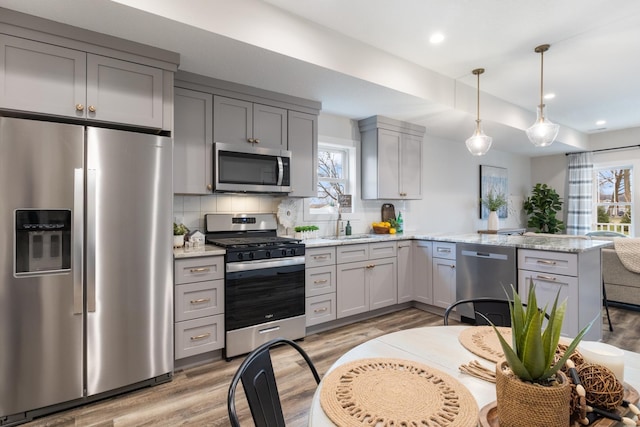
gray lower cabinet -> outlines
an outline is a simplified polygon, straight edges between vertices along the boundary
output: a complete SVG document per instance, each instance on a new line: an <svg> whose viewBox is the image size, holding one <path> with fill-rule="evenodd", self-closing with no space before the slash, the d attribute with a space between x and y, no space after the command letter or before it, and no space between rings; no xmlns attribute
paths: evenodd
<svg viewBox="0 0 640 427"><path fill-rule="evenodd" d="M318 150L317 129L317 115L299 112L290 110L288 113L288 150L292 152L291 173L292 190L288 195L292 197L316 197L318 192L317 187Z"/></svg>
<svg viewBox="0 0 640 427"><path fill-rule="evenodd" d="M412 242L408 240L404 241L399 241L397 244L397 287L398 291L397 302L399 303L408 302L414 300L413 265L413 256Z"/></svg>
<svg viewBox="0 0 640 427"><path fill-rule="evenodd" d="M336 255L338 263L336 267L337 281L337 319L392 305L397 303L397 247L395 242L380 242L382 243L361 244L338 246Z"/></svg>
<svg viewBox="0 0 640 427"><path fill-rule="evenodd" d="M207 93L176 87L174 91L174 155L173 159L174 173L173 183L174 187L174 193L185 194L211 194L213 189L213 173L212 169L213 143L213 118L212 114L213 108L213 96Z"/></svg>
<svg viewBox="0 0 640 427"><path fill-rule="evenodd" d="M0 35L0 108L5 109L105 122L117 123L159 129L163 129L163 81L165 74L162 69L89 53L81 51L6 35Z"/></svg>
<svg viewBox="0 0 640 427"><path fill-rule="evenodd" d="M323 247L319 248L310 248L305 251L305 278L306 316L306 326L312 326L336 319L336 267L335 263L336 251L335 247Z"/></svg>
<svg viewBox="0 0 640 427"><path fill-rule="evenodd" d="M433 305L443 308L446 308L456 300L456 254L455 243L443 242L433 242L433 256L432 261L433 283Z"/></svg>
<svg viewBox="0 0 640 427"><path fill-rule="evenodd" d="M433 242L418 240L412 242L413 258L413 292L414 300L429 305L433 305L433 273L432 275L433 265L432 256Z"/></svg>
<svg viewBox="0 0 640 427"><path fill-rule="evenodd" d="M564 336L575 337L583 327L596 318L596 321L586 334L584 340L600 340L602 336L602 320L601 316L602 294L600 251L596 250L577 253L555 252L538 250L518 249L518 292L526 303L531 282L535 285L536 297L539 307L552 306L554 300L559 292L559 303L566 299L567 305L562 330Z"/></svg>
<svg viewBox="0 0 640 427"><path fill-rule="evenodd" d="M260 147L287 149L287 113L286 109L215 95L214 100L213 122L214 126L214 141L245 145L249 144Z"/></svg>
<svg viewBox="0 0 640 427"><path fill-rule="evenodd" d="M176 360L223 348L224 344L224 256L206 256L193 258L177 259L174 264L175 274L175 356Z"/></svg>

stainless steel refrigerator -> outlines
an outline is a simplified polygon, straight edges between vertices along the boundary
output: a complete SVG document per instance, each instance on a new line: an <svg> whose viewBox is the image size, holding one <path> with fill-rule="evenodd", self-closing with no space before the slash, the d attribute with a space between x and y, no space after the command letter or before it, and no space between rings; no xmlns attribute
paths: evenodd
<svg viewBox="0 0 640 427"><path fill-rule="evenodd" d="M19 423L37 415L130 388L170 379L173 366L172 217L172 142L170 138L133 132L23 119L0 117L0 425Z"/></svg>

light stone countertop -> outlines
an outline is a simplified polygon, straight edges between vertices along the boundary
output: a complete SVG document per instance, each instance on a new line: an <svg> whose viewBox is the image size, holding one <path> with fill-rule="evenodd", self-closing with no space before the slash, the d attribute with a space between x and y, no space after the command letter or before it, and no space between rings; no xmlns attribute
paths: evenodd
<svg viewBox="0 0 640 427"><path fill-rule="evenodd" d="M205 243L204 247L200 247L193 249L189 249L184 247L178 248L173 248L174 259L195 258L194 257L208 256L225 255L226 251L222 248L214 245L206 244Z"/></svg>
<svg viewBox="0 0 640 427"><path fill-rule="evenodd" d="M380 234L361 235L345 237L339 239L325 238L303 240L307 248L345 245L350 244L382 242L392 240L426 240L459 243L470 243L490 245L515 247L525 249L531 249L561 252L579 253L611 246L613 245L613 241L595 240L590 240L574 238L555 237L551 235L530 236L510 235L484 234L471 233L463 234L416 232L404 232L406 233L392 235Z"/></svg>

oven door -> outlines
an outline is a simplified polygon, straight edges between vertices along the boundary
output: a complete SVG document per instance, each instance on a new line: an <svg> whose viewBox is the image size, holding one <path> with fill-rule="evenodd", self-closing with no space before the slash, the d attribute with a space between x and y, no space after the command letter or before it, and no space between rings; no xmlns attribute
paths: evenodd
<svg viewBox="0 0 640 427"><path fill-rule="evenodd" d="M297 316L303 316L305 312L305 273L304 256L293 257L271 260L231 263L226 264L225 299L225 329L229 331L246 327Z"/></svg>

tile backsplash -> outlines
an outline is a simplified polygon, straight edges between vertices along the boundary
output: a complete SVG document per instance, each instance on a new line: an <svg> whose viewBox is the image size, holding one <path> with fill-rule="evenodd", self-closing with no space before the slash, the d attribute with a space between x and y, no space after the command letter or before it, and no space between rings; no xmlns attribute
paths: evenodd
<svg viewBox="0 0 640 427"><path fill-rule="evenodd" d="M209 195L203 196L174 194L173 205L173 212L174 222L182 223L188 227L190 231L197 230L205 233L204 215L208 213L276 213L280 202L283 198L271 196L250 195Z"/></svg>

